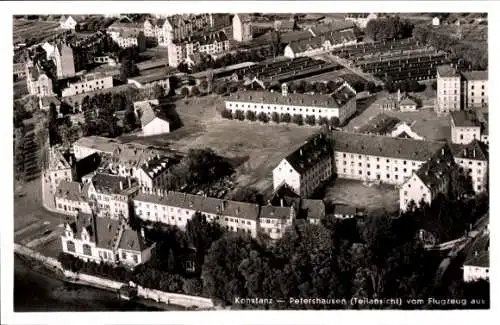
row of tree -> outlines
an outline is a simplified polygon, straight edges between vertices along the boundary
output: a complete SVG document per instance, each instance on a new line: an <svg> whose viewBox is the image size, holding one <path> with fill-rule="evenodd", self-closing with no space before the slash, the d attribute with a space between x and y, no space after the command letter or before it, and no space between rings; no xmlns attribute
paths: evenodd
<svg viewBox="0 0 500 325"><path fill-rule="evenodd" d="M221 117L228 119L236 119L242 121L246 120L253 121L259 121L265 123L271 121L275 123L288 123L292 122L298 125L304 125L304 123L313 126L317 125L326 126L338 127L340 125L340 121L337 117L333 117L329 119L325 117L322 117L318 119L313 115L307 115L304 119L303 115L299 114L290 115L289 113L280 113L274 112L269 115L263 112L257 113L253 111L249 111L245 112L241 110L235 110L234 113L229 110L225 109L221 113Z"/></svg>
<svg viewBox="0 0 500 325"><path fill-rule="evenodd" d="M390 93L394 93L395 92L399 89L402 93L409 92L421 92L425 91L426 87L426 85L425 84L421 84L417 81L413 79L409 80L407 80L407 79L395 82L389 77L385 82L384 86L386 90Z"/></svg>
<svg viewBox="0 0 500 325"><path fill-rule="evenodd" d="M413 30L413 37L420 42L432 46L437 49L451 53L452 56L457 59L464 59L471 69L484 70L488 69L488 49L486 43L477 43L471 44L470 42L462 41L450 35L422 24L416 26Z"/></svg>
<svg viewBox="0 0 500 325"><path fill-rule="evenodd" d="M374 41L387 40L393 40L398 39L407 38L412 36L413 24L406 20L402 20L399 16L390 16L371 20L368 22L365 30L365 34Z"/></svg>

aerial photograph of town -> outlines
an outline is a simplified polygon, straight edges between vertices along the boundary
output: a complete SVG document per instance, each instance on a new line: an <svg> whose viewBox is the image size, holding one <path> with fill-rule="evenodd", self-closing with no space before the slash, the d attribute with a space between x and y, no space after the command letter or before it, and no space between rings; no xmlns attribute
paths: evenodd
<svg viewBox="0 0 500 325"><path fill-rule="evenodd" d="M149 311L318 310L421 310L490 309L488 79L488 14L479 12L227 13L176 13L72 14L69 6L65 14L13 16L13 155L14 227L13 298L14 312Z"/></svg>

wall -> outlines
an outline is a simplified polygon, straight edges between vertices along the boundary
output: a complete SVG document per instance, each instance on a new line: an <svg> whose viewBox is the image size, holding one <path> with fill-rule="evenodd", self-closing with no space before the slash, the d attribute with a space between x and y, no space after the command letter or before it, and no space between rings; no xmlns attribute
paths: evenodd
<svg viewBox="0 0 500 325"><path fill-rule="evenodd" d="M138 295L145 298L150 299L161 302L188 307L195 307L207 309L214 308L214 304L212 300L207 298L198 297L179 294L172 293L168 293L161 291L152 289L144 288L138 285Z"/></svg>

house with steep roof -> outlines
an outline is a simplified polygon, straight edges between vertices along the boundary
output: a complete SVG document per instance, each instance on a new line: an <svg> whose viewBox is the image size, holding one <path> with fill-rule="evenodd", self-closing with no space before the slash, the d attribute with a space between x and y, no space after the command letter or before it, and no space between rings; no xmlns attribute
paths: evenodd
<svg viewBox="0 0 500 325"><path fill-rule="evenodd" d="M119 263L127 267L132 268L149 260L156 245L146 239L143 232L140 233L129 228L123 220L116 220L96 217L91 214L79 212L72 221L70 218L64 225L65 230L61 237L62 251L86 261L98 263L102 262L106 263L115 264Z"/></svg>
<svg viewBox="0 0 500 325"><path fill-rule="evenodd" d="M485 280L489 281L489 271L490 265L489 256L490 252L489 251L490 241L489 230L486 230L474 239L466 257L462 268L463 270L463 278L464 282L472 282L480 280Z"/></svg>
<svg viewBox="0 0 500 325"><path fill-rule="evenodd" d="M454 66L447 65L443 65L436 68L437 72L437 100L436 111L439 113L447 113L453 111L459 111L461 108L461 91L462 87L461 82L461 78L460 74Z"/></svg>
<svg viewBox="0 0 500 325"><path fill-rule="evenodd" d="M319 186L332 177L333 173L333 158L332 144L328 136L322 133L318 133L310 138L300 147L291 153L278 164L273 170L273 186L275 190L283 184L287 184L300 196L306 198L314 192Z"/></svg>
<svg viewBox="0 0 500 325"><path fill-rule="evenodd" d="M439 194L445 194L448 190L452 171L457 168L451 149L446 143L427 161L404 182L400 188L400 210L405 211L413 200L417 207L422 201L430 205L433 199ZM419 141L421 144L426 142Z"/></svg>
<svg viewBox="0 0 500 325"><path fill-rule="evenodd" d="M252 23L250 15L238 13L233 16L232 27L233 25L233 39L239 42L246 42L250 41L253 37L252 30Z"/></svg>
<svg viewBox="0 0 500 325"><path fill-rule="evenodd" d="M476 139L479 140L481 139L481 124L478 118L476 113L472 111L455 111L450 114L451 134L451 139L452 143L461 144L467 144L471 142Z"/></svg>
<svg viewBox="0 0 500 325"><path fill-rule="evenodd" d="M472 182L473 190L478 193L487 190L488 178L488 153L483 143L477 140L474 140L470 143L465 145L461 144L451 144L452 149L455 162L459 167L459 172L462 174L470 177Z"/></svg>
<svg viewBox="0 0 500 325"><path fill-rule="evenodd" d="M69 78L75 76L76 69L75 68L75 58L74 53L72 47L68 44L64 42L59 42L61 43L56 44L54 49L53 60L55 64L56 68L56 74L58 79Z"/></svg>
<svg viewBox="0 0 500 325"><path fill-rule="evenodd" d="M35 65L32 60L27 60L25 67L27 88L30 95L35 95L39 97L44 97L53 96L54 94L53 92L52 81L37 62Z"/></svg>
<svg viewBox="0 0 500 325"><path fill-rule="evenodd" d="M149 157L140 168L138 168L135 175L142 190L151 191L158 188L165 188L167 184L167 180L168 170L173 166L179 163L179 159L163 156L158 155L153 157Z"/></svg>
<svg viewBox="0 0 500 325"><path fill-rule="evenodd" d="M79 212L88 213L88 214L92 213L91 207L88 203L86 194L83 190L83 184L77 182L62 180L59 184L55 193L55 205L57 210L64 214L76 216Z"/></svg>
<svg viewBox="0 0 500 325"><path fill-rule="evenodd" d="M99 172L95 172L87 182L88 186L85 189L85 193L88 197L88 201L93 212L99 217L105 217L117 219L121 217L128 219L129 213L129 200L139 189L137 182L130 177L126 177Z"/></svg>
<svg viewBox="0 0 500 325"><path fill-rule="evenodd" d="M142 131L141 134L143 136L149 136L167 133L171 132L170 131L170 121L161 107L149 104L144 106L141 111L141 115L140 118Z"/></svg>
<svg viewBox="0 0 500 325"><path fill-rule="evenodd" d="M399 104L399 108L401 112L409 112L416 111L417 109L417 103L411 99L409 98L404 98Z"/></svg>
<svg viewBox="0 0 500 325"><path fill-rule="evenodd" d="M60 182L64 180L69 182L73 180L72 177L72 172L71 163L64 158L63 154L59 150L54 147L49 149L48 160L48 165L44 172L43 181L49 183L48 189L51 194L54 194L60 183Z"/></svg>
<svg viewBox="0 0 500 325"><path fill-rule="evenodd" d="M64 16L64 15L59 19L60 28L66 30L75 30L78 24L79 24L85 20L85 18L81 16L76 15Z"/></svg>

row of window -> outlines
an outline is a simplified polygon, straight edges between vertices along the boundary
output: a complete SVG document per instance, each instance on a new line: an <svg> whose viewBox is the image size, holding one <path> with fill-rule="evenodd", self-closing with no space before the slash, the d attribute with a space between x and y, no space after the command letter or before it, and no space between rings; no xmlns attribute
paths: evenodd
<svg viewBox="0 0 500 325"><path fill-rule="evenodd" d="M265 105L260 105L260 109L264 109L271 110L271 106L268 105L266 109L264 106ZM232 108L233 104L232 103L228 103L229 107ZM234 104L234 107L237 108L239 107L238 104ZM251 104L247 104L247 108L251 108ZM273 110L277 110L277 106L273 106ZM290 107L286 107L286 111L290 111ZM296 111L296 107L292 107L292 111ZM316 112L315 109L311 109L311 112L314 113ZM322 109L318 109L318 113L322 113ZM306 107L305 112L308 113L309 111L308 107L307 109ZM254 105L253 109L257 109L257 105ZM299 112L303 112L301 111L304 109L300 108L298 110ZM243 103L242 105L241 103L241 108L245 108ZM283 110L283 107L280 107L280 110Z"/></svg>
<svg viewBox="0 0 500 325"><path fill-rule="evenodd" d="M363 157L366 161L370 161L370 156L364 155L358 155L358 159L363 159ZM393 162L393 163L397 163L402 161L401 160L394 159ZM347 158L347 154L343 152L342 156L343 158ZM402 163L403 165L407 165L407 161L403 159ZM416 162L415 161L411 161L411 165L414 166L416 166ZM376 157L375 159L378 163L381 159L380 157ZM386 163L390 163L391 161L391 159L386 159ZM353 159L354 159L354 154L350 154L350 158ZM370 167L370 165L368 162L367 167ZM335 154L338 156L341 154L339 153Z"/></svg>
<svg viewBox="0 0 500 325"><path fill-rule="evenodd" d="M398 167L394 167L394 171L397 172L399 171ZM403 172L405 173L407 172L407 168L403 168ZM359 167L362 167L362 163L360 161L358 164ZM377 164L376 167L376 169L380 169L380 165ZM343 161L343 165L347 165L347 161ZM352 160L350 166L354 166L354 162ZM386 166L386 170L390 170L390 166ZM366 167L369 168L372 166L369 164L367 164ZM336 163L338 163L338 160L336 160ZM413 171L416 171L416 169L413 169Z"/></svg>
<svg viewBox="0 0 500 325"><path fill-rule="evenodd" d="M251 225L251 221L246 221L238 218L224 217L224 221L229 222L240 223L244 224ZM142 216L142 210L137 210L137 214L138 216ZM146 216L149 218L152 214L148 211L146 211ZM217 216L216 215L215 220L221 220L222 218L221 216ZM187 210L185 212L188 216L190 212L193 213L195 212ZM157 219L158 218L158 214L156 211L154 215ZM175 216L171 216L171 220L175 220ZM182 221L182 217L178 217L178 221ZM176 211L180 213L181 208ZM165 208L163 205L163 210L165 210ZM171 211L173 211L173 208L171 208ZM163 218L166 218L163 214Z"/></svg>
<svg viewBox="0 0 500 325"><path fill-rule="evenodd" d="M348 172L348 169L344 168L343 170L343 174L355 174L355 169L350 169L350 172ZM381 175L379 174L375 174L377 180L381 180ZM371 171L367 171L366 174L366 176L371 176L372 174L372 172ZM363 170L358 170L358 173L361 177L363 174ZM393 176L395 180L399 180L399 175L393 175ZM386 174L386 178L389 179L391 178L391 174Z"/></svg>

